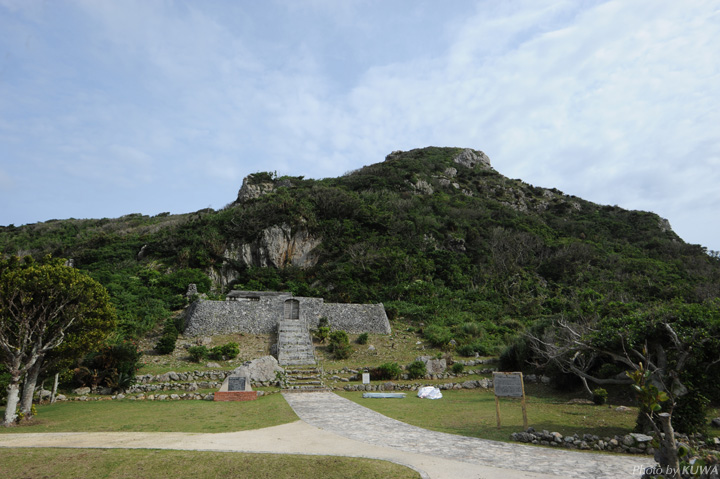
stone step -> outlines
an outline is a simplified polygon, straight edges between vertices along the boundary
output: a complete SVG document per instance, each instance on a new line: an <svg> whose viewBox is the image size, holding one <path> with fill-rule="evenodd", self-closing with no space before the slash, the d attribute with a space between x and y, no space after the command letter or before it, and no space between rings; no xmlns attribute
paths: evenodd
<svg viewBox="0 0 720 479"><path fill-rule="evenodd" d="M314 370L296 370L286 369L285 372L287 376L298 377L298 378L305 377L317 377L321 376L320 371L316 369Z"/></svg>
<svg viewBox="0 0 720 479"><path fill-rule="evenodd" d="M313 387L310 386L306 387L298 387L292 388L294 387L287 388L282 390L282 392L300 393L303 392L317 392L330 391L330 388L324 387Z"/></svg>
<svg viewBox="0 0 720 479"><path fill-rule="evenodd" d="M314 358L313 360L306 359L302 360L291 359L293 360L291 360L283 361L283 364L292 366L299 365L306 365L315 364Z"/></svg>
<svg viewBox="0 0 720 479"><path fill-rule="evenodd" d="M318 387L323 386L323 382L321 381L314 381L298 382L288 381L288 387L302 387L307 386Z"/></svg>
<svg viewBox="0 0 720 479"><path fill-rule="evenodd" d="M294 366L307 365L311 366L315 364L314 349L311 336L304 322L288 320L281 320L278 325L277 359L281 366Z"/></svg>

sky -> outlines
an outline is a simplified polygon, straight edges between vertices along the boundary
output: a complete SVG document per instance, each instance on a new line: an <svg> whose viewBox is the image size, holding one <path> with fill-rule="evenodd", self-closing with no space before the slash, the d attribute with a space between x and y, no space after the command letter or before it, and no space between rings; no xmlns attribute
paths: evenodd
<svg viewBox="0 0 720 479"><path fill-rule="evenodd" d="M127 214L186 213L209 207L219 209L234 201L245 176L260 171L310 178L334 177L381 160L392 151L434 146L468 147L486 152L498 173L601 204L653 212L667 219L684 241L720 251L720 2L700 0L518 1L334 0L0 0L0 225L35 223L52 219L118 217Z"/></svg>

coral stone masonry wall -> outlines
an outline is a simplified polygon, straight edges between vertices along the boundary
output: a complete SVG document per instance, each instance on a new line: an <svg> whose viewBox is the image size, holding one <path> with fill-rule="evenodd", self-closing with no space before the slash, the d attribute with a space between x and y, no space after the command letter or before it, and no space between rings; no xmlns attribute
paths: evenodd
<svg viewBox="0 0 720 479"><path fill-rule="evenodd" d="M388 319L383 304L353 304L323 303L320 312L320 317L327 317L331 328L335 330L344 330L350 333L361 333L366 332L373 333L388 334L391 332ZM310 328L316 328L319 320L309 324Z"/></svg>
<svg viewBox="0 0 720 479"><path fill-rule="evenodd" d="M284 318L287 301L298 301L298 320L305 323L310 329L316 328L322 316L327 318L331 329L359 333L363 332L389 334L391 330L383 304L351 304L325 303L322 298L295 297L288 293L238 292L225 301L198 300L191 304L185 312L184 327L184 335L189 336L236 333L269 334L276 332L279 321Z"/></svg>

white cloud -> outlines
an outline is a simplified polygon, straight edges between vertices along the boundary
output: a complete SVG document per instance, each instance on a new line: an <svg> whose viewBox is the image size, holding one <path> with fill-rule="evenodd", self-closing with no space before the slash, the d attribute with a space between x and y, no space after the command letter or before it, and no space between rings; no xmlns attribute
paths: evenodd
<svg viewBox="0 0 720 479"><path fill-rule="evenodd" d="M720 8L716 2L592 1L456 2L452 8L429 2L355 2L255 3L102 2L81 0L68 4L33 4L32 22L0 21L10 37L0 48L17 48L29 34L34 35L32 50L13 58L11 76L0 68L0 140L14 161L29 160L54 172L63 168L99 183L141 191L153 202L164 184L181 191L191 184L199 207L231 201L243 175L260 170L317 177L335 176L365 164L380 161L392 150L428 146L467 146L485 150L500 173L597 201L681 216L690 209L717 217L720 146L716 125L720 123Z"/></svg>

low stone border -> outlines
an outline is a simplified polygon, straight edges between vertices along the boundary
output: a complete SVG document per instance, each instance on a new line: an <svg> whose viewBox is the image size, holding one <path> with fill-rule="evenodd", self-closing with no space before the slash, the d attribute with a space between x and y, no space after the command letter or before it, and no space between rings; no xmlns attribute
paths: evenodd
<svg viewBox="0 0 720 479"><path fill-rule="evenodd" d="M147 395L143 393L137 394L119 394L108 396L89 396L85 395L74 397L68 397L61 394L56 397L56 400L61 402L66 401L79 401L83 402L96 401L123 400L129 400L133 401L138 400L156 401L175 400L199 400L214 401L214 393L209 393L203 394L199 393L167 394L151 394ZM279 391L253 391L257 393L257 397L270 395L279 393Z"/></svg>
<svg viewBox="0 0 720 479"><path fill-rule="evenodd" d="M407 384L397 384L390 381L378 384L369 384L347 385L341 388L334 389L343 389L347 391L385 391L406 390L415 391L428 384L417 383ZM432 385L442 390L463 389L475 389L477 388L488 389L493 387L492 380L484 378L477 380L468 380L461 383L449 383Z"/></svg>
<svg viewBox="0 0 720 479"><path fill-rule="evenodd" d="M527 431L514 433L510 436L513 441L556 447L585 450L590 450L636 454L654 454L655 450L651 445L652 436L636 433L631 433L624 436L604 437L588 434L579 435L577 434L565 436L557 432L550 432L546 430L538 432L531 427Z"/></svg>
<svg viewBox="0 0 720 479"><path fill-rule="evenodd" d="M556 447L561 447L573 449L602 451L620 453L653 455L656 451L651 443L655 438L655 434L648 435L637 433L630 433L623 436L606 437L602 438L596 435L587 434L581 435L576 434L565 436L557 432L550 432L546 430L538 432L530 426L527 431L514 433L510 436L513 441ZM717 450L720 446L720 440L713 444L706 444L701 433L690 436L676 433L676 440L680 443L687 445L694 449L712 449Z"/></svg>

